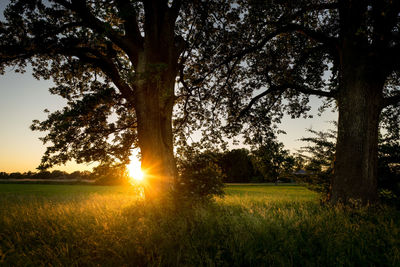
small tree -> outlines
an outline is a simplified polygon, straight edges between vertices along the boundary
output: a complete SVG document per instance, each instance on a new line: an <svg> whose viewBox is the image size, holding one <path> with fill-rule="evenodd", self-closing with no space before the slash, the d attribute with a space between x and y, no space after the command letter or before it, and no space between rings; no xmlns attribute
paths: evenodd
<svg viewBox="0 0 400 267"><path fill-rule="evenodd" d="M218 163L221 168L223 173L225 177L224 181L230 183L245 183L250 182L255 175L255 171L252 163L252 159L250 153L247 149L233 149L222 154L220 158Z"/></svg>
<svg viewBox="0 0 400 267"><path fill-rule="evenodd" d="M129 184L127 172L126 167L123 165L115 166L111 166L101 165L93 169L93 175L95 178L95 183L99 185L125 185Z"/></svg>
<svg viewBox="0 0 400 267"><path fill-rule="evenodd" d="M291 178L293 171L295 162L294 158L290 155L289 151L284 149L284 145L282 143L271 141L259 147L257 150L252 151L252 158L255 169L261 173L263 177L263 181L274 182L280 179L286 180Z"/></svg>
<svg viewBox="0 0 400 267"><path fill-rule="evenodd" d="M306 174L297 178L309 184L310 188L328 195L330 189L333 172L333 168L336 140L336 131L330 130L328 132L318 131L307 129L308 132L315 136L301 138L300 140L309 144L301 148L298 155L305 161L304 168L306 170Z"/></svg>
<svg viewBox="0 0 400 267"><path fill-rule="evenodd" d="M178 198L182 198L194 200L209 200L214 195L222 196L224 193L223 189L224 185L223 182L224 176L222 171L218 164L218 153L208 152L199 153L195 154L191 152L189 157L179 162L179 178L177 179L176 190Z"/></svg>

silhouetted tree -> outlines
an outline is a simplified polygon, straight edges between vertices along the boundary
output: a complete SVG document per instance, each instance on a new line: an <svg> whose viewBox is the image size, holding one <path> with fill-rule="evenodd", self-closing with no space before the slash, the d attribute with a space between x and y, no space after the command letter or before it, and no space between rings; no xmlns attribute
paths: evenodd
<svg viewBox="0 0 400 267"><path fill-rule="evenodd" d="M41 172L36 172L33 177L36 179L50 179L51 177L51 172L47 171L39 171Z"/></svg>
<svg viewBox="0 0 400 267"><path fill-rule="evenodd" d="M223 173L226 175L224 181L230 183L245 183L250 182L255 175L255 173L251 159L250 152L246 149L232 149L234 150L227 151L220 156L219 163Z"/></svg>
<svg viewBox="0 0 400 267"><path fill-rule="evenodd" d="M275 182L280 179L290 181L294 170L294 157L291 156L288 150L284 149L284 144L277 142L268 142L263 145L257 149L252 151L252 158L255 169L259 171L262 175L265 182Z"/></svg>
<svg viewBox="0 0 400 267"><path fill-rule="evenodd" d="M219 164L221 156L221 154L217 152L207 151L200 153L189 148L185 153L185 157L179 160L178 168L180 175L177 181L175 194L176 193L178 198L182 198L188 200L209 200L214 195L222 196L224 193L223 186L224 188L223 180L225 176Z"/></svg>
<svg viewBox="0 0 400 267"><path fill-rule="evenodd" d="M316 131L310 129L308 130L313 136L300 138L300 140L308 143L308 146L302 147L299 152L305 163L304 167L306 171L306 175L302 176L302 180L310 184L315 190L328 194L330 193L329 189L332 184L333 172L333 168L335 157L336 138L337 134L336 130L320 131ZM386 132L380 134L378 145L378 152L377 185L379 189L384 189L389 190L398 197L400 196L400 140L392 137L398 133L394 132Z"/></svg>
<svg viewBox="0 0 400 267"><path fill-rule="evenodd" d="M378 125L381 112L386 109L398 115L400 96L399 88L400 52L399 30L400 26L400 1L385 0L291 1L277 1L273 0L255 1L241 1L241 14L229 26L223 27L209 43L214 46L204 48L197 61L199 72L194 72L187 79L194 85L200 81L204 81L215 88L209 98L213 106L211 120L221 113L230 126L223 128L229 132L241 132L257 142L262 138L274 136L273 126L286 111L294 117L300 116L310 110L308 103L310 94L326 99L322 108L336 104L339 113L338 128L338 138L331 199L332 203L355 201L365 204L377 200L377 179ZM220 125L214 122L214 128Z"/></svg>
<svg viewBox="0 0 400 267"><path fill-rule="evenodd" d="M22 178L22 174L19 172L13 172L9 174L9 178L16 179L20 179Z"/></svg>
<svg viewBox="0 0 400 267"><path fill-rule="evenodd" d="M68 175L66 172L58 170L53 170L51 173L51 178L54 179L62 179L67 178L67 174Z"/></svg>
<svg viewBox="0 0 400 267"><path fill-rule="evenodd" d="M307 182L315 190L323 193L328 196L332 182L335 153L337 134L336 130L320 131L316 131L311 129L307 129L308 132L313 135L308 137L303 137L299 140L307 143L307 145L301 148L298 152L304 163L303 167L306 172L305 175L299 175L298 178L304 182Z"/></svg>
<svg viewBox="0 0 400 267"><path fill-rule="evenodd" d="M147 177L152 189L145 193L149 197L165 194L173 185L177 173L173 150L172 114L175 103L181 101L185 96L177 96L175 89L178 73L183 71L183 65L188 62L200 42L208 42L204 28L214 24L207 19L225 15L224 9L230 8L230 1L212 1L148 0L144 1L124 0L47 0L15 0L9 4L4 14L6 20L0 23L0 72L4 72L5 66L17 66L17 71L23 71L28 63L32 64L35 77L52 78L57 85L49 91L64 97L69 105L62 110L48 114L48 119L41 122L35 121L31 129L50 132L41 140L50 144L45 153L40 167L44 169L74 159L79 163L97 161L105 165L127 163L131 149L138 146L141 150L142 164L151 174Z"/></svg>

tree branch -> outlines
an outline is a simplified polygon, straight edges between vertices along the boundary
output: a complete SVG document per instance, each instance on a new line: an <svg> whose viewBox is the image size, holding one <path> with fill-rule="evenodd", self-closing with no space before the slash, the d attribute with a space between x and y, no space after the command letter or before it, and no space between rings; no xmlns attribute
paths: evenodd
<svg viewBox="0 0 400 267"><path fill-rule="evenodd" d="M292 89L295 90L304 94L309 94L326 97L333 97L335 96L334 92L329 92L318 90L312 89L308 87L301 85L299 85L287 83L288 84L276 85L270 85L269 88L265 91L252 98L250 102L248 104L244 109L242 109L237 118L237 119L243 117L246 113L250 111L251 107L258 102L258 100L266 96L275 92L279 92L284 93L282 92L288 89Z"/></svg>
<svg viewBox="0 0 400 267"><path fill-rule="evenodd" d="M131 5L129 0L116 0L116 2L118 10L120 17L124 20L123 24L126 32L126 36L134 42L137 47L142 47L143 45L144 39L141 34L138 23L137 19L137 15L133 6Z"/></svg>
<svg viewBox="0 0 400 267"><path fill-rule="evenodd" d="M294 23L290 23L285 26L292 30L290 31L295 31L304 35L318 42L322 43L331 48L332 48L336 47L337 41L337 39L333 37L330 37L326 35L321 31L314 30L299 24Z"/></svg>
<svg viewBox="0 0 400 267"><path fill-rule="evenodd" d="M249 112L252 106L258 102L258 100L272 93L273 91L271 87L270 86L267 90L259 94L251 99L251 100L245 108L241 110L239 114L236 119L237 120L244 116L245 114Z"/></svg>
<svg viewBox="0 0 400 267"><path fill-rule="evenodd" d="M87 63L91 64L98 68L102 71L111 79L114 84L120 91L122 95L127 101L131 104L133 99L132 92L134 92L134 88L132 88L122 79L120 74L117 68L110 58L100 53L96 50L85 47L76 47L74 48L69 48L65 54L69 53L73 56L77 56L83 61Z"/></svg>
<svg viewBox="0 0 400 267"><path fill-rule="evenodd" d="M303 85L293 84L288 83L288 84L282 85L288 89L293 89L304 94L310 95L314 95L323 97L332 98L336 96L336 92L334 91L323 91L309 88L309 87Z"/></svg>
<svg viewBox="0 0 400 267"><path fill-rule="evenodd" d="M255 52L263 47L267 43L274 38L281 34L285 33L294 32L298 32L306 35L315 40L324 44L329 48L334 48L337 42L336 38L332 38L327 36L321 32L315 31L302 26L297 24L291 23L279 28L272 32L268 34L258 43L253 46L246 48L239 52L226 58L222 63L218 65L218 67L236 58L242 58L250 53Z"/></svg>
<svg viewBox="0 0 400 267"><path fill-rule="evenodd" d="M121 35L116 31L109 25L103 22L96 17L89 9L86 4L86 0L72 0L71 3L67 2L64 0L53 0L56 2L76 13L80 18L86 27L90 28L96 31L97 33L106 35L110 40L122 49L126 53L133 63L136 62L140 48L136 44L142 43L142 40L135 40L136 42L132 43L128 38Z"/></svg>

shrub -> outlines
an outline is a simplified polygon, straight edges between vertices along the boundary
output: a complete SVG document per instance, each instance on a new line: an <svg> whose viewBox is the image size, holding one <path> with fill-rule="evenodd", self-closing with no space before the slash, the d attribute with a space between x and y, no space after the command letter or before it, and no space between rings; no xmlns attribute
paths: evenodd
<svg viewBox="0 0 400 267"><path fill-rule="evenodd" d="M224 176L219 166L218 166L216 157L211 153L202 153L194 156L184 161L180 162L179 171L180 174L176 184L176 192L179 197L182 198L198 200L209 200L212 196L217 195L221 196L224 194L223 187L224 187L223 180Z"/></svg>
<svg viewBox="0 0 400 267"><path fill-rule="evenodd" d="M127 175L125 166L121 165L113 166L104 165L100 165L94 169L95 184L98 185L124 185L129 184L128 177Z"/></svg>

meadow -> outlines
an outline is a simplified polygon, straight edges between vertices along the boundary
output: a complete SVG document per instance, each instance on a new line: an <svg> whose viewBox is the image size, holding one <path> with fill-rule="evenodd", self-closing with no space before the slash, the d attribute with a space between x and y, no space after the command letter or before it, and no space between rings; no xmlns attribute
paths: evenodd
<svg viewBox="0 0 400 267"><path fill-rule="evenodd" d="M400 212L390 207L357 208L331 207L321 205L317 194L297 185L231 185L226 187L226 196L207 204L199 204L184 208L178 208L169 204L154 205L143 201L132 187L73 185L30 185L0 184L0 266L400 266Z"/></svg>

